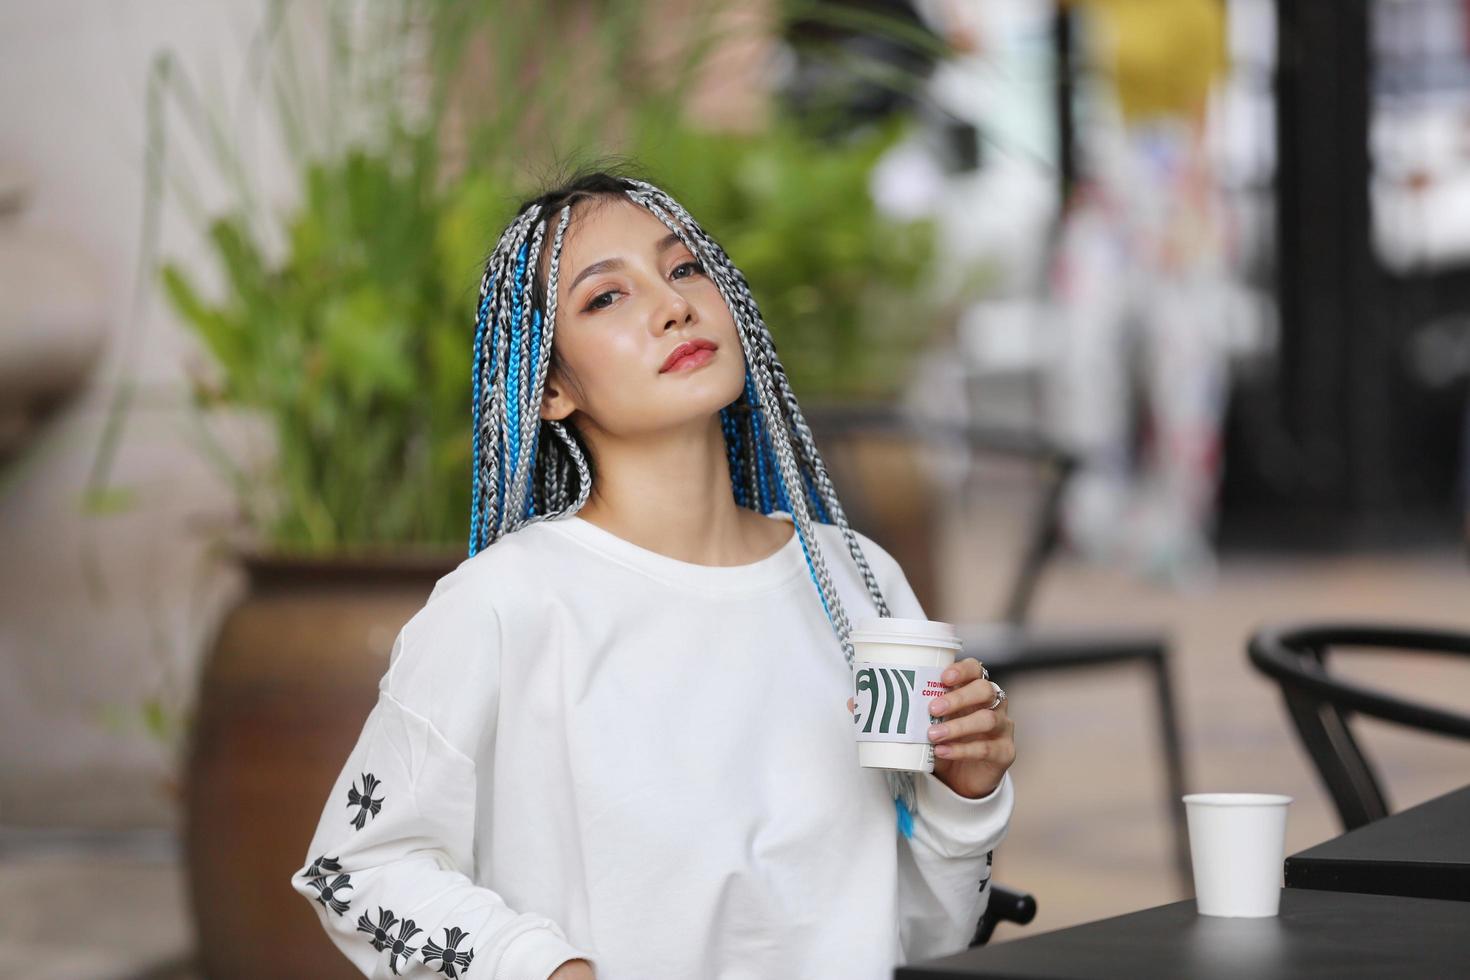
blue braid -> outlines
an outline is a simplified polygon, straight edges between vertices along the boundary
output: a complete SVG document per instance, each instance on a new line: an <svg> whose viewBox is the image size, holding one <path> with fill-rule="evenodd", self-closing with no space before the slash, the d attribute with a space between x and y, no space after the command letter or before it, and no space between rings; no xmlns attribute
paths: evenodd
<svg viewBox="0 0 1470 980"><path fill-rule="evenodd" d="M791 503L786 493L784 479L777 479L773 481L776 494L776 504L779 510L789 513L794 513ZM777 467L773 452L769 464L769 468L773 473L777 472Z"/></svg>
<svg viewBox="0 0 1470 980"><path fill-rule="evenodd" d="M766 465L765 454L758 449L756 450L757 487L759 502L759 509L761 513L768 514L772 508L771 502L769 498L769 489L765 471ZM760 419L758 414L751 417L757 446L763 445Z"/></svg>
<svg viewBox="0 0 1470 980"><path fill-rule="evenodd" d="M472 374L472 508L469 556L473 557L480 548L482 537L481 529L480 500L481 471L480 465L481 449L481 366L484 356L484 342L487 329L488 313L494 291L494 282L491 276L489 287L477 313ZM491 375L494 370L494 351L491 347Z"/></svg>
<svg viewBox="0 0 1470 980"><path fill-rule="evenodd" d="M757 475L756 483L758 496L759 509L761 513L768 514L771 509L766 470L766 458L762 448L765 442L762 436L761 409L754 391L753 381L747 371L746 386L747 399L752 409L751 415L752 433L755 444L754 453Z"/></svg>
<svg viewBox="0 0 1470 980"><path fill-rule="evenodd" d="M907 805L901 797L894 797L893 801L896 807L898 827L905 838L912 838L914 830L913 817Z"/></svg>
<svg viewBox="0 0 1470 980"><path fill-rule="evenodd" d="M806 470L802 469L802 476L807 490L807 494L813 507L817 521L828 525L832 523L825 506L818 491L815 487L809 474Z"/></svg>
<svg viewBox="0 0 1470 980"><path fill-rule="evenodd" d="M504 452L506 463L500 470L500 492L498 500L498 518L503 521L505 497L504 478L507 468L513 473L519 454L519 398L521 299L528 250L529 246L523 243L518 253L513 280L509 341L508 374L506 383L507 417Z"/></svg>
<svg viewBox="0 0 1470 980"><path fill-rule="evenodd" d="M731 412L727 409L722 409L720 413L726 448L733 494L737 505L746 506L744 490L740 478L740 441L738 427Z"/></svg>
<svg viewBox="0 0 1470 980"><path fill-rule="evenodd" d="M539 359L542 327L542 315L540 309L535 309L532 314L531 352L533 358ZM532 432L532 440L528 452L527 482L534 488L536 453L539 437L540 427L539 422ZM534 491L528 487L525 503L523 517L529 518L534 513ZM539 406L527 406L532 411L539 412ZM528 372L527 381L529 385L531 380Z"/></svg>

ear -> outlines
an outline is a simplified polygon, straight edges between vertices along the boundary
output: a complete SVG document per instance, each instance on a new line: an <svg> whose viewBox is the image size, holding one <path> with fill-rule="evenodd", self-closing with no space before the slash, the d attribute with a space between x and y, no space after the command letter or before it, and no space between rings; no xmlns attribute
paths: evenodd
<svg viewBox="0 0 1470 980"><path fill-rule="evenodd" d="M543 388L543 398L540 415L543 420L552 421L560 421L570 416L577 407L566 384L559 371L549 371Z"/></svg>

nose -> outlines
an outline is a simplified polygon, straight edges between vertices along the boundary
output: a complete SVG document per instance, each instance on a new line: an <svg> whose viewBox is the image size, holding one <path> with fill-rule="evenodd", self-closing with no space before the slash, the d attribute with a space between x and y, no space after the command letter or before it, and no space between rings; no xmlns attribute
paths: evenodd
<svg viewBox="0 0 1470 980"><path fill-rule="evenodd" d="M674 286L665 285L661 299L655 313L654 322L660 334L680 326L694 323L697 319L696 312L691 302Z"/></svg>

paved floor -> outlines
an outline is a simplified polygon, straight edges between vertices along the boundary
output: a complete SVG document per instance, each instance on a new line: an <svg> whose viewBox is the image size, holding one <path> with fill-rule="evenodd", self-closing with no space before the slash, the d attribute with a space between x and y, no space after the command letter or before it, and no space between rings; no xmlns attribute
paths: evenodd
<svg viewBox="0 0 1470 980"><path fill-rule="evenodd" d="M1061 560L1043 583L1035 617L1040 624L1159 626L1174 637L1176 682L1184 716L1191 790L1271 790L1292 795L1287 847L1291 852L1339 833L1336 821L1291 733L1273 688L1253 674L1244 659L1243 638L1258 623L1294 617L1358 617L1470 626L1470 571L1459 553L1328 559L1229 558L1213 590L1185 595L1141 583L1118 573ZM1017 810L1010 838L996 856L996 880L1034 892L1041 904L1037 921L1023 930L1002 925L994 942L1188 897L1171 870L1160 768L1145 677L1130 669L1012 684L1010 708L1018 726ZM0 977L33 980L189 980L186 896L173 848L159 837L103 846L72 837L0 836ZM1396 807L1408 806L1462 784L1470 767L1470 748L1364 723L1364 743L1379 762ZM949 535L944 618L978 620L992 607L1009 560L1010 525L957 513L956 534ZM1470 665L1417 657L1385 670L1365 654L1346 660L1348 669L1378 684L1462 706L1470 703Z"/></svg>
<svg viewBox="0 0 1470 980"><path fill-rule="evenodd" d="M0 979L13 980L196 980L193 972L176 968L189 960L190 943L185 889L173 836L167 833L94 836L86 834L40 831L0 831L0 948Z"/></svg>

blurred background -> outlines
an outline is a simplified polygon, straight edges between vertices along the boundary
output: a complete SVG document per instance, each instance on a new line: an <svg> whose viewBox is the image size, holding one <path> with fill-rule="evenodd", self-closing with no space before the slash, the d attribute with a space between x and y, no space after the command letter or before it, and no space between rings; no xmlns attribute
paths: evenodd
<svg viewBox="0 0 1470 980"><path fill-rule="evenodd" d="M744 268L856 525L898 556L928 613L995 641L1018 727L1017 812L994 877L1039 899L1036 922L999 927L994 943L1190 896L1177 792L1243 790L1292 794L1287 853L1339 834L1343 825L1270 680L1251 669L1244 644L1262 623L1352 618L1470 630L1470 0L1098 0L363 2L53 0L0 4L0 976L83 978L329 975L288 957L319 926L285 882L370 703L395 632L464 553L469 496L470 343L481 262L518 202L577 163L626 157L681 200ZM1358 728L1396 809L1456 788L1470 771L1467 746L1366 719ZM1340 669L1361 682L1450 706L1470 702L1470 670L1445 658L1346 656ZM270 803L280 779L295 787L296 803Z"/></svg>

